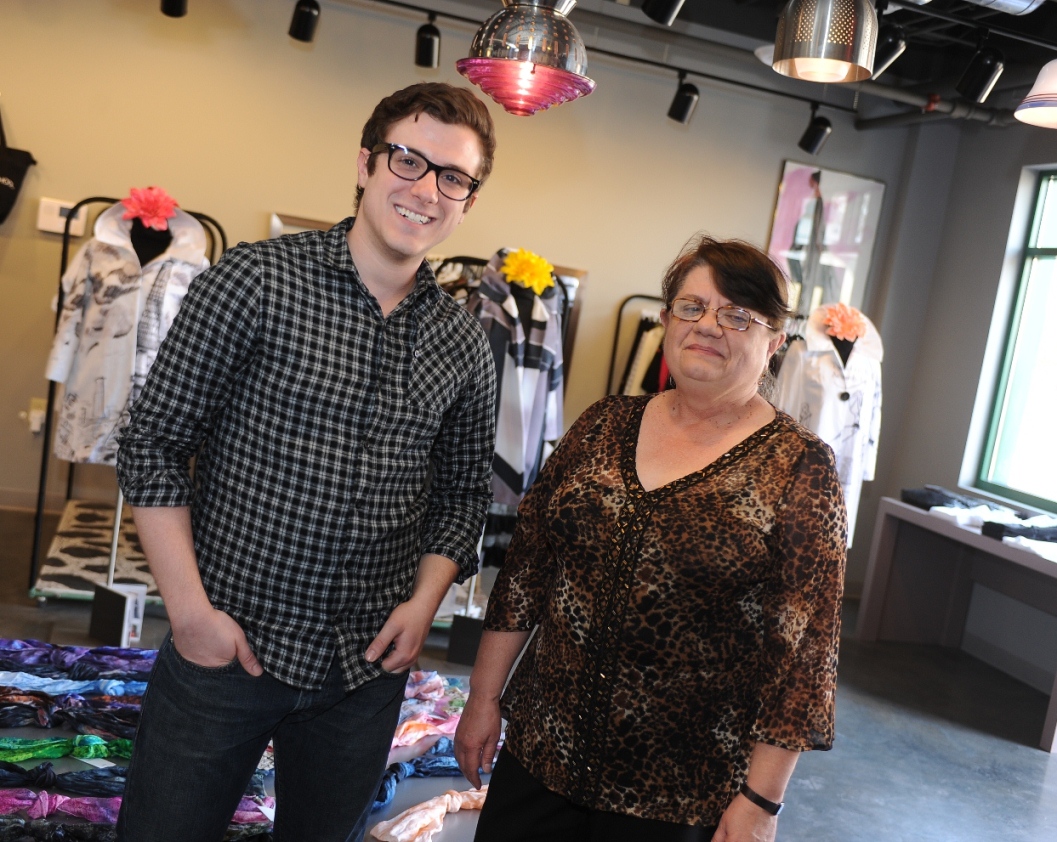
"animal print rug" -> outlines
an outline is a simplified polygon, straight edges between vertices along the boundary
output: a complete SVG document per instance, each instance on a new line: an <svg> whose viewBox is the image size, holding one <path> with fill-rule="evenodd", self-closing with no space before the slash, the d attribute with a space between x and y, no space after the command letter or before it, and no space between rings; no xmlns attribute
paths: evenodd
<svg viewBox="0 0 1057 842"><path fill-rule="evenodd" d="M106 584L110 556L115 509L113 505L101 502L71 500L66 505L55 536L40 566L38 578L29 595L36 597L79 599L89 600L93 598L95 584ZM120 584L145 584L148 588L148 602L160 603L160 597L141 547L129 507L125 505L117 551L114 582Z"/></svg>

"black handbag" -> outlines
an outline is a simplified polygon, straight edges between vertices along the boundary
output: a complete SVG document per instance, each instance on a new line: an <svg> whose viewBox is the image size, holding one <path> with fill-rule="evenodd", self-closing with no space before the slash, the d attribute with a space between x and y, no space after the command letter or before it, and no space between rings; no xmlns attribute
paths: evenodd
<svg viewBox="0 0 1057 842"><path fill-rule="evenodd" d="M29 151L8 148L2 122L0 118L0 225L4 222L12 210L22 186L28 167L37 163Z"/></svg>

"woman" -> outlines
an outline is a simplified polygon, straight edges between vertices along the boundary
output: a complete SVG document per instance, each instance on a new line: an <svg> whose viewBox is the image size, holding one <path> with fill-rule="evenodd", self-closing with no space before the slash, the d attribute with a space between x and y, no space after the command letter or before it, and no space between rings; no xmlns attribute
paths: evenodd
<svg viewBox="0 0 1057 842"><path fill-rule="evenodd" d="M747 243L699 237L673 262L663 281L664 354L676 387L657 395L608 397L586 410L567 434L520 506L518 528L492 593L466 707L455 740L461 769L475 786L491 768L501 725L500 697L506 677L534 627L537 631L501 699L508 732L479 824L476 840L715 840L721 842L773 841L783 794L800 751L831 747L839 613L845 555L846 514L830 448L760 397L759 385L784 336L780 328L788 312L783 274L766 255Z"/></svg>

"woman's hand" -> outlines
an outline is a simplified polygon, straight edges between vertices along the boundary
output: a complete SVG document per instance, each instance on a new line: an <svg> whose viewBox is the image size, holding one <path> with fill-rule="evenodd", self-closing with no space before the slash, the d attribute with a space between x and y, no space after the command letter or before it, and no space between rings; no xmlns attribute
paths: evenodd
<svg viewBox="0 0 1057 842"><path fill-rule="evenodd" d="M480 770L491 773L501 731L501 716L498 698L471 692L461 716L454 739L454 753L461 771L476 790L481 788Z"/></svg>
<svg viewBox="0 0 1057 842"><path fill-rule="evenodd" d="M717 831L712 838L712 842L773 842L776 836L777 824L777 817L772 815L739 794L735 797L722 816Z"/></svg>

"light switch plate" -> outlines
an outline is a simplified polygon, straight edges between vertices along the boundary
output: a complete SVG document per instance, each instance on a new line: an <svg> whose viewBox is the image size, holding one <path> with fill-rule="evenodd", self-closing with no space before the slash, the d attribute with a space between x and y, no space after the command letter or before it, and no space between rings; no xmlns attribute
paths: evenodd
<svg viewBox="0 0 1057 842"><path fill-rule="evenodd" d="M37 223L38 229L42 231L62 234L65 229L66 220L70 211L76 203L47 198L41 198L39 203ZM87 212L87 207L82 207L74 218L70 225L70 235L78 237L82 236L85 231Z"/></svg>

